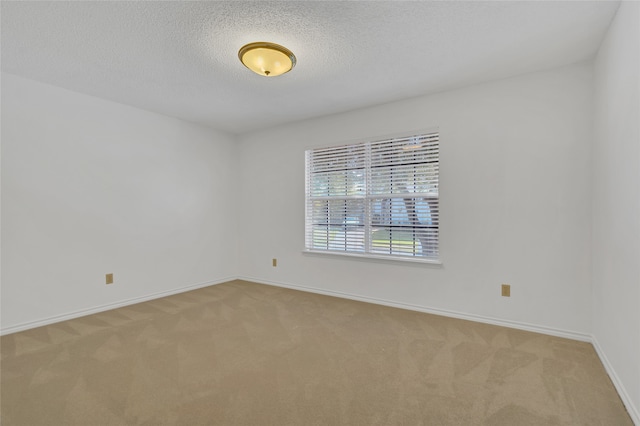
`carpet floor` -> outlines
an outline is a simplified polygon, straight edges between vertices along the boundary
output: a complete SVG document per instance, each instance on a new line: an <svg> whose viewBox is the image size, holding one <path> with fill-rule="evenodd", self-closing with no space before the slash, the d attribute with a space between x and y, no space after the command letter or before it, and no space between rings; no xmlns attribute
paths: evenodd
<svg viewBox="0 0 640 426"><path fill-rule="evenodd" d="M73 425L389 425L594 425L621 426L633 424L591 344L557 337L241 281L234 281L1 337L0 393L1 425Z"/></svg>

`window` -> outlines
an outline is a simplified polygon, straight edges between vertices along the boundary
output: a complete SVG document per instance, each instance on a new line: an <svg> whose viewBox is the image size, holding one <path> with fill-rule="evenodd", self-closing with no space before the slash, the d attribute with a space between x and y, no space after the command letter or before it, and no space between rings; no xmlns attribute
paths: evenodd
<svg viewBox="0 0 640 426"><path fill-rule="evenodd" d="M439 173L439 133L432 132L414 136L310 150L306 151L306 250L310 251L401 258L428 261L437 261L439 257L439 195L438 191Z"/></svg>

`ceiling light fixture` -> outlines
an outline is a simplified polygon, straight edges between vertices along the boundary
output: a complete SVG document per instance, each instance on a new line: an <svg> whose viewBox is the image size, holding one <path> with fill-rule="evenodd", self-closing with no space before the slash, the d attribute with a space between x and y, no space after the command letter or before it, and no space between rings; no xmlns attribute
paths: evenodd
<svg viewBox="0 0 640 426"><path fill-rule="evenodd" d="M239 50L238 55L241 62L248 68L259 75L271 77L277 76L285 73L291 70L296 64L296 57L291 51L284 47L277 44L266 42L256 42L245 45Z"/></svg>

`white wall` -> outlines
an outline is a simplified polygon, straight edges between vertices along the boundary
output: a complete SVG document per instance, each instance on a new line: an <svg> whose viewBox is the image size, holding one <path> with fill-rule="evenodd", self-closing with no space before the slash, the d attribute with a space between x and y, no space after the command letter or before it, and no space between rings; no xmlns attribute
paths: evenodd
<svg viewBox="0 0 640 426"><path fill-rule="evenodd" d="M590 151L592 104L592 71L589 63L375 107L252 133L240 138L240 270L245 278L283 285L295 285L393 302L524 323L587 335L590 330ZM363 261L302 253L304 242L304 149L439 126L441 138L441 247L442 267ZM500 283L512 284L512 298L500 297ZM270 266L273 257L278 258L278 268Z"/></svg>
<svg viewBox="0 0 640 426"><path fill-rule="evenodd" d="M595 114L593 160L593 300L593 333L603 358L624 388L619 390L638 424L640 424L640 123L640 4L636 2L623 2L598 53L595 63Z"/></svg>
<svg viewBox="0 0 640 426"><path fill-rule="evenodd" d="M32 81L9 74L2 74L2 331L14 331L24 324L199 284L236 277L235 216L231 203L236 189L232 187L236 151L233 138L218 132L171 118ZM115 285L105 285L105 273L115 273Z"/></svg>

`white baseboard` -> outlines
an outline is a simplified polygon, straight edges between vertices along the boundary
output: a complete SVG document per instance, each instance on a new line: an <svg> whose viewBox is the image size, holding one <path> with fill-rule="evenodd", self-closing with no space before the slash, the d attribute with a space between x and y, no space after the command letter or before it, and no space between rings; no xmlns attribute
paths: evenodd
<svg viewBox="0 0 640 426"><path fill-rule="evenodd" d="M170 290L81 310L38 320L19 324L0 329L0 335L4 335L101 312L189 291L238 279L268 285L337 297L404 309L461 319L502 326L592 343L599 357L611 379L631 418L635 425L640 426L640 411L634 404L594 335L532 324L446 310L423 306L385 300L347 293L260 279L252 277L240 276L199 283Z"/></svg>
<svg viewBox="0 0 640 426"><path fill-rule="evenodd" d="M635 406L634 403L619 378L598 341L596 337L592 334L591 338L592 344L605 368L630 416L635 425L640 426L640 407Z"/></svg>
<svg viewBox="0 0 640 426"><path fill-rule="evenodd" d="M461 319L491 324L529 331L591 343L610 377L634 424L640 426L640 416L638 410L634 405L626 390L596 339L594 335L514 321L506 320L465 313L397 302L340 292L261 279L250 277L238 277L238 279L274 286L354 300L411 310Z"/></svg>
<svg viewBox="0 0 640 426"><path fill-rule="evenodd" d="M583 333L538 325L521 322L506 320L442 309L391 301L353 294L285 283L260 279L251 277L242 276L237 279L263 284L326 295L393 307L444 316L496 325L560 337L587 342L591 342L591 335L587 333Z"/></svg>
<svg viewBox="0 0 640 426"><path fill-rule="evenodd" d="M424 306L391 301L348 293L267 280L244 276L226 278L194 284L170 290L151 294L140 297L128 299L117 302L71 312L37 320L0 328L0 335L9 334L109 310L189 291L238 279L268 285L337 297L427 313L524 330L582 341L592 342L592 336L588 334L532 324L446 310Z"/></svg>
<svg viewBox="0 0 640 426"><path fill-rule="evenodd" d="M234 280L237 277L230 277L217 280L203 282L165 291L134 298L128 299L113 303L101 305L94 307L75 311L63 314L10 326L4 328L0 328L0 335L4 335L22 331L38 327L76 318L118 308L147 301L189 291Z"/></svg>

